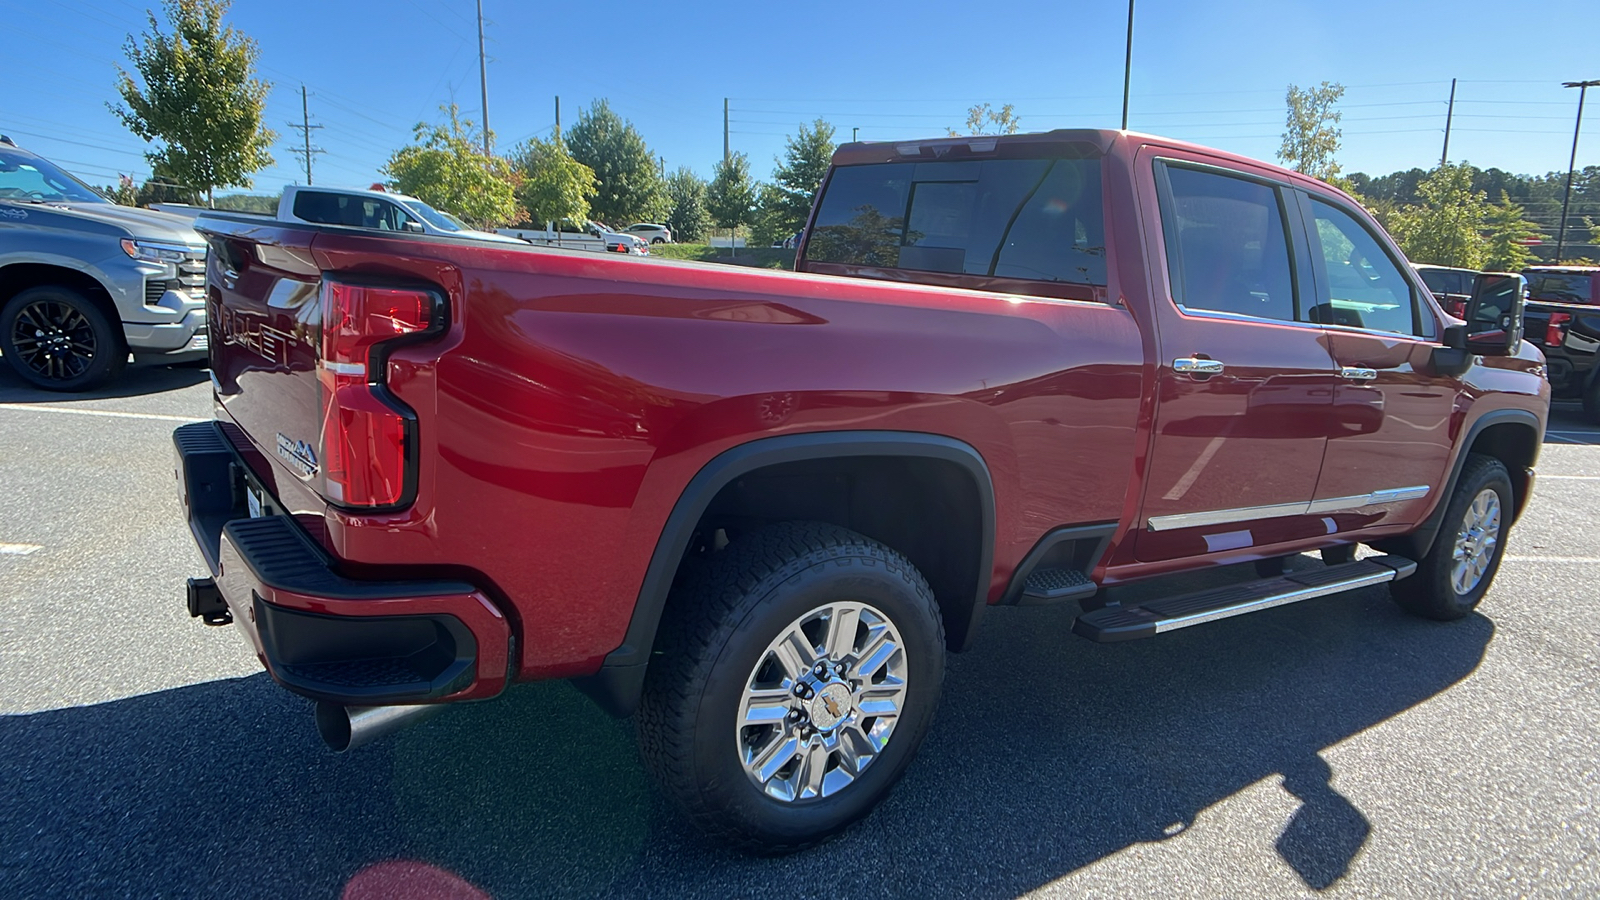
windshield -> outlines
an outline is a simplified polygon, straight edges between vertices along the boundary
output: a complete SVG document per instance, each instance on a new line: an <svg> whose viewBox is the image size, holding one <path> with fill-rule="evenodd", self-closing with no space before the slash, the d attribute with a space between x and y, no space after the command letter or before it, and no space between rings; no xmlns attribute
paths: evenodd
<svg viewBox="0 0 1600 900"><path fill-rule="evenodd" d="M419 200L408 198L400 201L405 207L436 228L448 232L467 230L464 225L458 225L444 214L436 210Z"/></svg>
<svg viewBox="0 0 1600 900"><path fill-rule="evenodd" d="M66 201L104 203L108 202L75 178L42 158L13 151L0 150L0 199L45 202L61 202Z"/></svg>

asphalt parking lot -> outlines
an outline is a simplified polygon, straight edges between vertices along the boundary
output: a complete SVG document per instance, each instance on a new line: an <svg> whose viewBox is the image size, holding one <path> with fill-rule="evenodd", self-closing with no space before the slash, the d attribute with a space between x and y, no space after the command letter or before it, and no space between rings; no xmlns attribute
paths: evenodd
<svg viewBox="0 0 1600 900"><path fill-rule="evenodd" d="M786 896L1427 897L1600 896L1600 610L1592 583L1600 555L1600 433L1567 404L1555 410L1532 505L1510 539L1508 560L1479 614L1448 626L1404 617L1378 588L1331 597L1125 645L1095 645L1069 635L1070 613L1060 610L991 610L975 651L952 658L940 715L918 761L888 801L861 826L822 848L782 859L743 858L706 845L655 799L635 754L629 723L610 720L565 684L535 685L453 712L345 757L328 753L315 735L308 703L272 685L234 630L205 628L183 611L182 579L203 569L173 500L169 431L209 413L209 384L201 368L132 370L113 392L84 399L34 393L0 370L0 897L298 897Z"/></svg>

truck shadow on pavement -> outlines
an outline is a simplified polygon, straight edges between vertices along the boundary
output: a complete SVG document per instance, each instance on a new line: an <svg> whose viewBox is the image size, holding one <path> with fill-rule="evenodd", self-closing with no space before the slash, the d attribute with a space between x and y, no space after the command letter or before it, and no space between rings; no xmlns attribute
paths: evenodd
<svg viewBox="0 0 1600 900"><path fill-rule="evenodd" d="M206 382L210 376L203 364L190 364L171 366L130 366L117 378L99 390L74 393L41 390L24 381L4 362L0 360L0 403L58 403L81 400L123 398L162 393Z"/></svg>
<svg viewBox="0 0 1600 900"><path fill-rule="evenodd" d="M803 896L1015 897L1135 844L1163 841L1189 827L1206 808L1274 775L1298 805L1274 844L1281 861L1313 890L1331 886L1343 875L1371 831L1367 819L1330 784L1334 772L1319 752L1444 691L1474 671L1495 631L1482 615L1445 626L1402 616L1380 589L1368 589L1124 645L1095 645L1069 635L1071 610L992 609L975 651L951 657L940 714L917 761L883 807L842 837L814 850L775 860L744 857L707 844L654 795L635 754L630 724L607 718L565 683L522 687L496 702L466 706L345 757L326 752L315 735L308 703L275 687L264 675L202 684L96 705L0 718L0 892L9 897L64 896L392 897L695 896Z"/></svg>

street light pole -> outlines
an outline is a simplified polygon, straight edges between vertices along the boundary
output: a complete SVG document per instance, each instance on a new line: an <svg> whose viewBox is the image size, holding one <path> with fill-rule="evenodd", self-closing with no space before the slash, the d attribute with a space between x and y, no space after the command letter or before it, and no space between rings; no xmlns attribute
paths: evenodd
<svg viewBox="0 0 1600 900"><path fill-rule="evenodd" d="M1128 7L1128 21L1126 35L1125 73L1121 126L1122 130L1126 131L1128 126L1129 93L1131 81L1131 57L1133 30L1134 0L1129 0Z"/></svg>
<svg viewBox="0 0 1600 900"><path fill-rule="evenodd" d="M1565 186L1555 259L1555 264L1560 264L1564 248L1564 242L1572 183L1586 91L1589 86L1600 86L1600 80L1562 83L1565 88L1580 88L1580 98L1568 173Z"/></svg>

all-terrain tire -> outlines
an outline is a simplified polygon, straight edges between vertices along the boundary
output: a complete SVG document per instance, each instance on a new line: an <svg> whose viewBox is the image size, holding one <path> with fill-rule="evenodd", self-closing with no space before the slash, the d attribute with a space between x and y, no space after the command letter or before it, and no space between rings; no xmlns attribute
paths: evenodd
<svg viewBox="0 0 1600 900"><path fill-rule="evenodd" d="M1491 585L1504 553L1513 509L1513 489L1507 470L1498 459L1480 454L1471 454L1465 464L1447 505L1439 531L1428 554L1420 560L1417 570L1410 578L1391 583L1391 596L1401 608L1415 615L1442 621L1460 619L1473 611ZM1464 590L1459 590L1454 578L1458 547L1472 536L1468 533L1474 524L1471 515L1475 502L1487 492L1493 492L1498 511L1492 537L1494 542L1480 575Z"/></svg>
<svg viewBox="0 0 1600 900"><path fill-rule="evenodd" d="M827 839L867 815L886 794L911 762L932 720L942 682L945 652L942 619L926 580L906 558L886 546L841 527L813 522L790 522L767 526L738 539L693 571L667 601L636 721L642 757L662 790L709 837L747 851L768 854L795 851ZM748 684L777 637L819 606L842 601L869 604L888 618L903 642L906 690L900 713L886 743L851 782L829 795L790 800L770 797L744 769L736 724Z"/></svg>
<svg viewBox="0 0 1600 900"><path fill-rule="evenodd" d="M90 298L68 287L45 285L21 291L0 308L0 352L20 378L41 389L66 392L82 392L101 387L117 376L125 367L129 353L120 330ZM63 349L46 356L40 341L61 340Z"/></svg>

